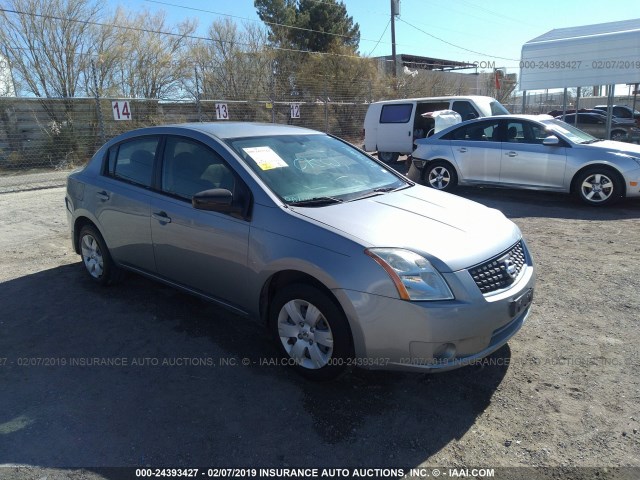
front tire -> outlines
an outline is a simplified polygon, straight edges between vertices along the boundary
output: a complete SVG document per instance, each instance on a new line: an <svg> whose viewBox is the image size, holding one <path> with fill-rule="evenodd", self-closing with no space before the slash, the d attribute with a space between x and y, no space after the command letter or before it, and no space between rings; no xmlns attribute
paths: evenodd
<svg viewBox="0 0 640 480"><path fill-rule="evenodd" d="M623 196L623 182L618 173L606 168L594 167L586 170L579 174L576 178L574 192L581 201L586 204L592 206L601 206L613 204Z"/></svg>
<svg viewBox="0 0 640 480"><path fill-rule="evenodd" d="M625 141L627 140L627 136L626 132L622 131L613 131L611 134L611 140L616 141Z"/></svg>
<svg viewBox="0 0 640 480"><path fill-rule="evenodd" d="M434 161L432 162L428 162L423 169L422 178L423 184L434 189L449 192L454 189L457 185L458 180L456 171L449 163L441 161Z"/></svg>
<svg viewBox="0 0 640 480"><path fill-rule="evenodd" d="M86 225L81 228L79 235L79 243L81 255L84 267L92 280L101 285L107 285L115 282L120 276L120 271L114 263L103 239L98 230L93 225Z"/></svg>
<svg viewBox="0 0 640 480"><path fill-rule="evenodd" d="M286 360L298 373L312 380L325 380L334 378L341 374L345 368L352 351L350 330L345 315L332 299L320 289L304 284L294 284L282 288L275 296L272 302L269 315L269 325L275 340Z"/></svg>

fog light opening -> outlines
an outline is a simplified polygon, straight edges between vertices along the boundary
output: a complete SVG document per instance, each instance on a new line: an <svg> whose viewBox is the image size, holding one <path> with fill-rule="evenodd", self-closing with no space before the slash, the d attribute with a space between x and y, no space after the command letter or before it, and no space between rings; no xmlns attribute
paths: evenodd
<svg viewBox="0 0 640 480"><path fill-rule="evenodd" d="M451 343L445 343L436 348L434 352L434 359L440 361L446 361L455 358L456 352L456 346Z"/></svg>

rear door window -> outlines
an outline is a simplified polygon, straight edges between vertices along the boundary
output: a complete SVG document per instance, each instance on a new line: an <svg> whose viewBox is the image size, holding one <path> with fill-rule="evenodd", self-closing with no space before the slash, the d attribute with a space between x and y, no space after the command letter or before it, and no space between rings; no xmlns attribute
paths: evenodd
<svg viewBox="0 0 640 480"><path fill-rule="evenodd" d="M160 138L156 136L139 138L122 143L110 149L109 154L106 174L114 178L146 187L150 187L152 183L154 161Z"/></svg>
<svg viewBox="0 0 640 480"><path fill-rule="evenodd" d="M447 140L482 141L500 141L500 137L499 120L489 120L491 121L475 122L461 127L449 133L443 138Z"/></svg>
<svg viewBox="0 0 640 480"><path fill-rule="evenodd" d="M380 123L406 123L410 120L413 109L413 104L409 103L410 104L391 104L383 105L381 110Z"/></svg>

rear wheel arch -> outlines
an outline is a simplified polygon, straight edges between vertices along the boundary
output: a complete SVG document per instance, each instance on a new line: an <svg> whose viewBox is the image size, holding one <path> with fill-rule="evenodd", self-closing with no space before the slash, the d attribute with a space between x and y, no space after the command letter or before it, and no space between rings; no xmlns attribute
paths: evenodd
<svg viewBox="0 0 640 480"><path fill-rule="evenodd" d="M74 222L73 235L73 241L74 251L80 255L80 232L85 225L89 225L96 229L100 233L104 240L104 236L100 230L94 222L87 217L83 216L79 216Z"/></svg>

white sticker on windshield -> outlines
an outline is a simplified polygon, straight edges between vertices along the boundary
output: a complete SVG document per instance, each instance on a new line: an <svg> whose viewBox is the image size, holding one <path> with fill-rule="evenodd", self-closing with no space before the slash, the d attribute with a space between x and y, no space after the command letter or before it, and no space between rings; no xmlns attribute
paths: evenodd
<svg viewBox="0 0 640 480"><path fill-rule="evenodd" d="M244 152L248 154L256 163L260 169L264 171L277 168L288 167L288 165L277 153L267 146L263 146L261 147L255 147L243 148Z"/></svg>

